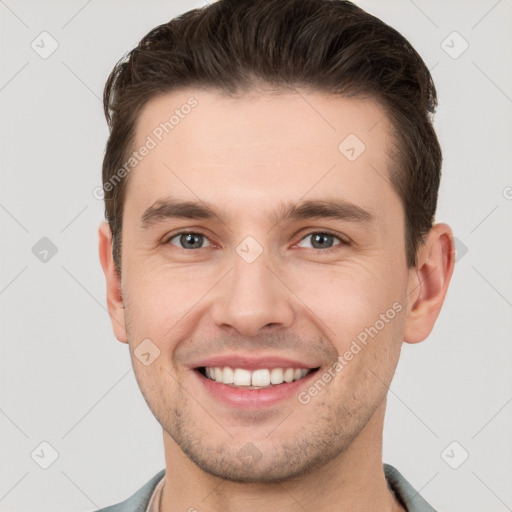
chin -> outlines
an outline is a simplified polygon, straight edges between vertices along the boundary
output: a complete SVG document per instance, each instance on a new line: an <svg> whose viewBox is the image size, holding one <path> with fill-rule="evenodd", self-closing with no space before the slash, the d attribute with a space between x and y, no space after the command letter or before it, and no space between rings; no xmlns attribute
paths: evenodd
<svg viewBox="0 0 512 512"><path fill-rule="evenodd" d="M186 446L180 446L190 460L206 473L237 483L277 483L284 482L304 476L335 457L337 453L329 453L321 452L311 453L311 446L308 451L302 447L282 445L277 449L271 445L262 453L253 443L247 442L239 450L233 450L233 446L218 446L214 452L205 453L204 446L199 449Z"/></svg>

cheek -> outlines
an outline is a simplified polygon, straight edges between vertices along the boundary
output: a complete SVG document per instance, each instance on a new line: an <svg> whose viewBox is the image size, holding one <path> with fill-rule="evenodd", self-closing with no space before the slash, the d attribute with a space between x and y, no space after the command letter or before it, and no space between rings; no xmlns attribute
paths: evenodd
<svg viewBox="0 0 512 512"><path fill-rule="evenodd" d="M190 307L190 303L199 298L204 291L206 284L206 275L199 276L191 267L179 269L160 264L158 267L152 268L145 266L132 265L126 269L127 284L124 290L127 296L132 310L141 322L148 324L149 320L156 321L165 319L170 322L174 318L183 316Z"/></svg>
<svg viewBox="0 0 512 512"><path fill-rule="evenodd" d="M324 334L332 343L340 355L349 350L354 340L358 341L362 348L372 340L383 340L383 350L387 350L386 345L399 338L403 324L403 312L405 308L403 301L406 284L406 276L392 276L393 269L386 270L377 266L359 263L342 268L325 268L309 273L307 279L301 278L297 294L309 308L306 308L308 317L323 329Z"/></svg>
<svg viewBox="0 0 512 512"><path fill-rule="evenodd" d="M130 344L135 349L142 340L148 339L156 345L162 354L172 354L180 339L188 337L196 325L194 321L199 313L204 311L204 301L201 301L206 291L210 289L218 278L218 272L203 272L199 274L190 267L178 269L162 266L152 269L148 268L138 269L134 265L125 269L126 275L126 285L123 290L125 297L127 323L129 328L128 336Z"/></svg>

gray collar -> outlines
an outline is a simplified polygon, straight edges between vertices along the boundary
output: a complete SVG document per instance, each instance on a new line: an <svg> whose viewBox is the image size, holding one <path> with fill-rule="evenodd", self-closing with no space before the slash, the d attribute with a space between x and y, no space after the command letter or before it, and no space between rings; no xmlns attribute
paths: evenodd
<svg viewBox="0 0 512 512"><path fill-rule="evenodd" d="M386 479L390 488L395 494L398 500L408 512L436 512L434 508L422 498L422 497L401 474L399 471L389 464L383 464Z"/></svg>

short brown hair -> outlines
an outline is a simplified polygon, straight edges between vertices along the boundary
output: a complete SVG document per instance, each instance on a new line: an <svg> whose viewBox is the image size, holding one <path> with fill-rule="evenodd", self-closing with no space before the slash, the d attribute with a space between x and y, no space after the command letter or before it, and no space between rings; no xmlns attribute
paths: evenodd
<svg viewBox="0 0 512 512"><path fill-rule="evenodd" d="M112 179L132 149L137 119L142 107L155 96L187 87L214 88L233 96L257 89L261 84L276 89L294 88L345 96L370 97L378 99L393 125L395 145L392 157L397 165L390 169L391 184L402 200L405 218L405 242L408 267L415 266L417 249L432 226L436 209L442 162L441 149L431 122L438 100L429 69L409 42L394 29L350 2L341 0L219 0L203 8L191 10L150 31L135 48L116 64L107 81L104 92L104 109L110 131L105 153L102 172L106 216L113 235L113 257L117 272L121 272L121 239L124 198L129 175L112 187Z"/></svg>

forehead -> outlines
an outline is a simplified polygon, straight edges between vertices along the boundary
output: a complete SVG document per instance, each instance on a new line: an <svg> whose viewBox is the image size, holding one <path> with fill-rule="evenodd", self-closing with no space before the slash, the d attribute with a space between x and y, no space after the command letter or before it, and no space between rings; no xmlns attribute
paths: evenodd
<svg viewBox="0 0 512 512"><path fill-rule="evenodd" d="M250 205L259 205L258 211L271 202L296 201L306 196L313 198L339 196L377 213L400 200L389 183L389 172L394 164L389 155L393 142L389 122L380 104L375 99L358 99L307 92L251 93L234 98L215 90L186 89L162 95L149 101L141 111L136 128L134 150L150 147L131 172L125 202L136 208L146 208L156 200L171 194L189 200L204 200L210 203L243 208L248 214Z"/></svg>

